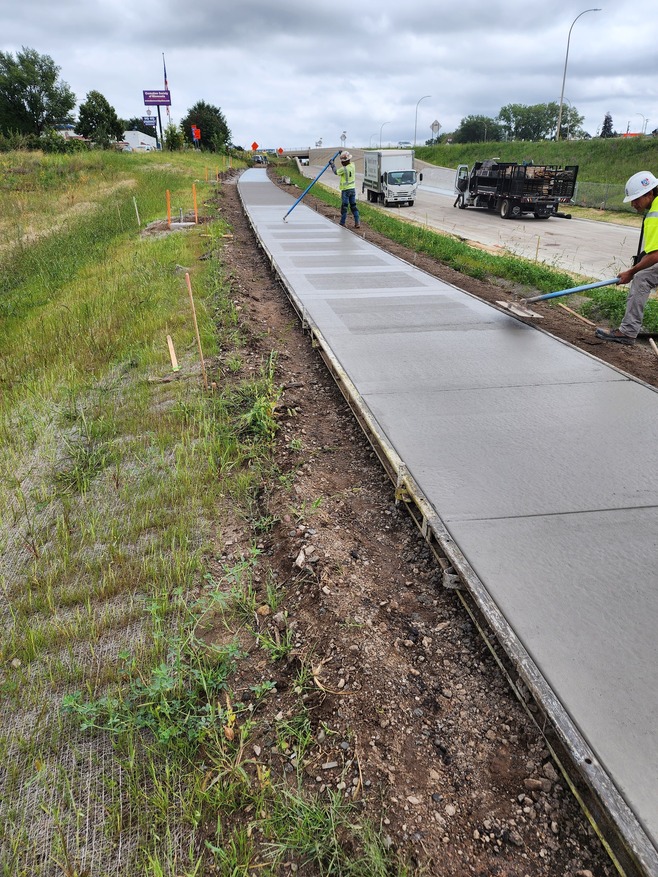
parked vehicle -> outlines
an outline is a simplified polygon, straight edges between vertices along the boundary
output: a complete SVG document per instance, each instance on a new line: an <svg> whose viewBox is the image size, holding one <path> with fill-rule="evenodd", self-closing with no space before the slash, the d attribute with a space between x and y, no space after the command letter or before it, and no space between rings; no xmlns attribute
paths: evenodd
<svg viewBox="0 0 658 877"><path fill-rule="evenodd" d="M414 150L388 149L386 150L364 151L364 178L361 191L367 192L367 201L381 203L385 206L396 205L401 206L406 205L413 206L419 181L422 180L422 174L418 174L414 168Z"/></svg>
<svg viewBox="0 0 658 877"><path fill-rule="evenodd" d="M578 170L578 166L536 166L531 163L517 164L492 159L481 162L476 162L471 170L466 163L458 167L455 180L455 191L457 195L454 206L464 209L471 206L497 211L502 218L518 217L531 212L537 219L546 219L553 215L571 219L570 214L558 212L560 205L571 202L574 194Z"/></svg>

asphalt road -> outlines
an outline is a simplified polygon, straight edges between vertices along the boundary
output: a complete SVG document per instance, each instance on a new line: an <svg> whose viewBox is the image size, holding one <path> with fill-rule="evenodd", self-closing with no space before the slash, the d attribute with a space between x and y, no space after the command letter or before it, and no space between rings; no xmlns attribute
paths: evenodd
<svg viewBox="0 0 658 877"><path fill-rule="evenodd" d="M634 227L587 220L552 217L547 220L538 220L533 216L503 220L496 214L474 208L462 210L454 207L454 170L416 163L423 175L414 207L377 207L395 215L450 234L499 254L510 253L574 273L588 279L600 280L614 277L624 268L629 266L637 249L639 230ZM316 177L330 156L330 150L327 155L311 155L312 164L301 168L309 179ZM337 189L337 179L329 168L320 179L321 184ZM357 197L365 199L361 194L360 154L354 152L357 168Z"/></svg>

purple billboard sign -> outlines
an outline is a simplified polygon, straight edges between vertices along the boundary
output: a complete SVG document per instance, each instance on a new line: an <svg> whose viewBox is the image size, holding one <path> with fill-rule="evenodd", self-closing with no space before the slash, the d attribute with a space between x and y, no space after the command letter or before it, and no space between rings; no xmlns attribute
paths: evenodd
<svg viewBox="0 0 658 877"><path fill-rule="evenodd" d="M157 121L156 117L152 116L143 116L142 121L145 126L156 126L157 122Z"/></svg>
<svg viewBox="0 0 658 877"><path fill-rule="evenodd" d="M149 106L162 105L167 106L171 106L170 91L168 90L161 90L157 91L147 90L143 90L144 101L144 105Z"/></svg>

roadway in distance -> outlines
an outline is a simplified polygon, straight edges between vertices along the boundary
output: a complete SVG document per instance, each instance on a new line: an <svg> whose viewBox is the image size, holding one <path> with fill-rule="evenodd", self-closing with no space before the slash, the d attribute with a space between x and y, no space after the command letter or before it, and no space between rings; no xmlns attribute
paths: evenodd
<svg viewBox="0 0 658 877"><path fill-rule="evenodd" d="M502 219L495 213L474 208L461 210L453 206L455 200L454 185L455 170L425 164L417 160L415 165L423 174L414 207L379 208L399 217L442 231L501 255L510 253L588 278L597 279L610 279L630 265L637 250L639 230L634 227L590 220L553 218L538 221L532 214L519 219ZM336 150L311 150L310 165L300 168L306 177L313 180ZM363 150L352 150L357 169L357 198L365 200L361 192ZM318 181L331 188L337 188L337 177L328 169Z"/></svg>

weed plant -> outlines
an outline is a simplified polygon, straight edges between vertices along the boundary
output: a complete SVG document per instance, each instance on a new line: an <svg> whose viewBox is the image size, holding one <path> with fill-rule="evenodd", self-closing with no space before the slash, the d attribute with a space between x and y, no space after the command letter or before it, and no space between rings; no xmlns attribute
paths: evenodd
<svg viewBox="0 0 658 877"><path fill-rule="evenodd" d="M613 287L591 291L580 307L580 311L586 316L596 321L604 320L613 326L618 326L621 322L624 315L627 297L625 288L617 288ZM658 300L650 299L647 303L644 311L643 324L644 330L653 334L658 333Z"/></svg>

